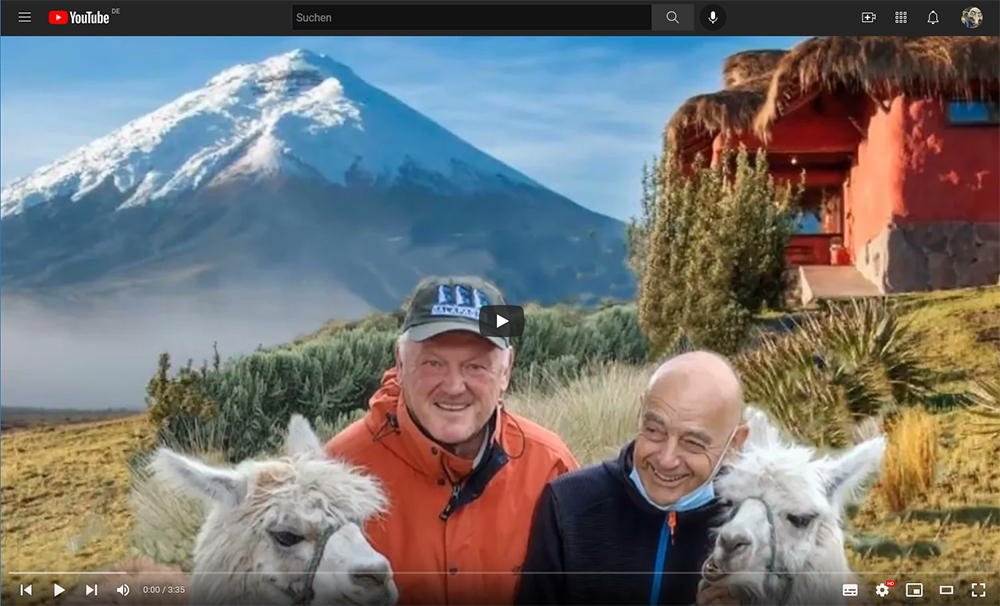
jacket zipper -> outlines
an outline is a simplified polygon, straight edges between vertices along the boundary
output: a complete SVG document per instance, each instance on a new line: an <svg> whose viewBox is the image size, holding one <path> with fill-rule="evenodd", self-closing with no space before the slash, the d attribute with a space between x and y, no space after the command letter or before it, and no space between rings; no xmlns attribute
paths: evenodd
<svg viewBox="0 0 1000 606"><path fill-rule="evenodd" d="M649 602L650 606L656 606L659 602L660 596L662 589L662 579L667 563L668 551L669 553L668 544L672 547L674 543L675 530L677 522L675 511L670 511L663 525L657 547L653 584L650 594ZM665 534L669 534L669 539Z"/></svg>
<svg viewBox="0 0 1000 606"><path fill-rule="evenodd" d="M443 521L447 521L450 516L457 498L461 490L461 486L458 484L453 484L450 498L444 509L440 515L440 519Z"/></svg>

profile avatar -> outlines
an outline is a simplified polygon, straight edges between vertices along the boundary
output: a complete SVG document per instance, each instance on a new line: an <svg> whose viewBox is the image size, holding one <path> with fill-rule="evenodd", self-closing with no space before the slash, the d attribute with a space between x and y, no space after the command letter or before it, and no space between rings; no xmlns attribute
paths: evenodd
<svg viewBox="0 0 1000 606"><path fill-rule="evenodd" d="M980 9L976 7L970 7L963 10L962 17L962 23L968 28L973 29L978 27L982 23L983 15Z"/></svg>

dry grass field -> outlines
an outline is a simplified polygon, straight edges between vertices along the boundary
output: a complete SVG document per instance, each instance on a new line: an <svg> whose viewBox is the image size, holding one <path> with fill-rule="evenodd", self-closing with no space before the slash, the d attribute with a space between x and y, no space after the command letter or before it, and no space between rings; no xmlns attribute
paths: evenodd
<svg viewBox="0 0 1000 606"><path fill-rule="evenodd" d="M1000 445L994 437L977 434L980 418L961 408L931 413L913 411L893 425L883 476L850 523L858 551L852 550L852 564L872 584L892 579L898 582L891 596L876 603L968 604L970 583L986 581L990 594L983 604L997 604L1000 591ZM9 571L73 571L98 569L125 557L134 520L127 501L129 457L151 434L144 415L115 420L16 431L0 438L2 465L2 509L0 515L3 603L39 601L51 596L53 581L69 589L77 582L73 575L9 575ZM910 307L907 315L922 334L926 360L942 375L939 388L946 393L966 390L971 381L997 377L1000 366L1000 289L992 288L903 297ZM513 399L510 406L559 431L584 463L613 456L634 430L634 416L627 403L636 403L649 369L610 366L604 371L544 397L525 394ZM902 584L915 580L924 582L928 599L903 600ZM18 596L18 583L33 583L36 589L32 601ZM938 583L955 585L955 596L938 598Z"/></svg>

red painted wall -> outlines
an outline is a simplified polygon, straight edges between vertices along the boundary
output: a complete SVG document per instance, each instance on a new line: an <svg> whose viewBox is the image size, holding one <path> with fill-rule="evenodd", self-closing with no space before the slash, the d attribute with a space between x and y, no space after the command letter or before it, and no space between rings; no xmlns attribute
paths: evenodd
<svg viewBox="0 0 1000 606"><path fill-rule="evenodd" d="M867 138L858 147L856 162L844 187L845 215L845 244L850 251L855 251L879 235L892 223L951 221L1000 222L1000 130L995 126L949 126L946 122L943 103L937 101L911 100L897 96L887 112L871 103L871 115L867 125Z"/></svg>
<svg viewBox="0 0 1000 606"><path fill-rule="evenodd" d="M896 222L926 222L949 221L1000 222L1000 128L995 125L971 126L951 126L947 124L944 104L936 101L917 100L907 103L893 104L893 110L903 113L903 153L906 163L903 184L903 207L897 210Z"/></svg>

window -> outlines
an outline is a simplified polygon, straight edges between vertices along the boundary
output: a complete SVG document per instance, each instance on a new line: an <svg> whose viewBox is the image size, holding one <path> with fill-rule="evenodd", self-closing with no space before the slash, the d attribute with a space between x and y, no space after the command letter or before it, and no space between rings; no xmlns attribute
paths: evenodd
<svg viewBox="0 0 1000 606"><path fill-rule="evenodd" d="M969 125L1000 124L1000 102L994 101L980 101L976 102L956 101L947 104L947 120L950 125Z"/></svg>

